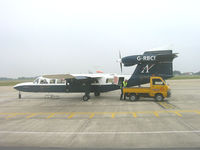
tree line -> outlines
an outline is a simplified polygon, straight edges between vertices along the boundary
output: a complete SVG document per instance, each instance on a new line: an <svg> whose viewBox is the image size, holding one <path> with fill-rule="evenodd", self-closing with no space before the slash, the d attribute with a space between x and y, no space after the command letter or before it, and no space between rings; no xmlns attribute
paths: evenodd
<svg viewBox="0 0 200 150"><path fill-rule="evenodd" d="M183 75L200 75L200 71L198 72L193 73L195 72L183 72L176 70L174 71L173 72L174 76Z"/></svg>

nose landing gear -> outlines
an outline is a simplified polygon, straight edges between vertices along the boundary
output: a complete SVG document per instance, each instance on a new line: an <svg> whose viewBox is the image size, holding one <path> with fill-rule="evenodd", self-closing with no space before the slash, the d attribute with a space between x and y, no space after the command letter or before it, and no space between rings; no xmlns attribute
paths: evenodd
<svg viewBox="0 0 200 150"><path fill-rule="evenodd" d="M21 94L19 90L18 98L21 99Z"/></svg>

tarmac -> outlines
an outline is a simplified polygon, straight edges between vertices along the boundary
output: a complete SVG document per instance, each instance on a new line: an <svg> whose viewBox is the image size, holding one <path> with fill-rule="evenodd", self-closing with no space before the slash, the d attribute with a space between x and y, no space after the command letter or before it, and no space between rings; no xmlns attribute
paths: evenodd
<svg viewBox="0 0 200 150"><path fill-rule="evenodd" d="M120 94L120 90L110 92L106 93L102 93L100 97L95 97L92 93L90 100L86 102L81 101L83 94L77 93L70 94L46 93L22 93L22 99L18 99L18 92L9 86L4 86L0 87L0 148L14 148L18 147L23 148L61 148L85 149L102 148L120 149L125 148L165 148L169 149L180 148L193 148L197 149L200 148L200 80L196 79L189 80L168 80L172 93L171 97L162 102L156 102L150 98L142 98L138 101L132 102L128 100L119 101Z"/></svg>

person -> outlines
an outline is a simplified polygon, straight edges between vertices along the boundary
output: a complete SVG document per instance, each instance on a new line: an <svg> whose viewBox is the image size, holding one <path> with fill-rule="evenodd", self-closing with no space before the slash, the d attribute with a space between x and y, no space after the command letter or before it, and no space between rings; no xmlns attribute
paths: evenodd
<svg viewBox="0 0 200 150"><path fill-rule="evenodd" d="M123 81L120 87L121 91L120 101L121 99L122 101L123 95L123 88L126 88L127 86L127 80ZM125 94L124 96L124 101L125 99Z"/></svg>

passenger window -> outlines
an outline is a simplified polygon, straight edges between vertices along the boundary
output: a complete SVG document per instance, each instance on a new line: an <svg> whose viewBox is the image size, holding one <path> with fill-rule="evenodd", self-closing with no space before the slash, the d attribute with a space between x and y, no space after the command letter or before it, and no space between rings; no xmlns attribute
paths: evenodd
<svg viewBox="0 0 200 150"><path fill-rule="evenodd" d="M62 79L57 79L57 84L66 84L66 81Z"/></svg>
<svg viewBox="0 0 200 150"><path fill-rule="evenodd" d="M51 79L50 82L50 84L55 84L56 79L55 81L55 79Z"/></svg>
<svg viewBox="0 0 200 150"><path fill-rule="evenodd" d="M162 80L158 79L153 79L153 85L164 85L164 82Z"/></svg>
<svg viewBox="0 0 200 150"><path fill-rule="evenodd" d="M40 84L48 84L47 80L45 79L41 79L40 82Z"/></svg>
<svg viewBox="0 0 200 150"><path fill-rule="evenodd" d="M112 78L108 78L107 80L106 78L106 83L114 83L114 79Z"/></svg>

